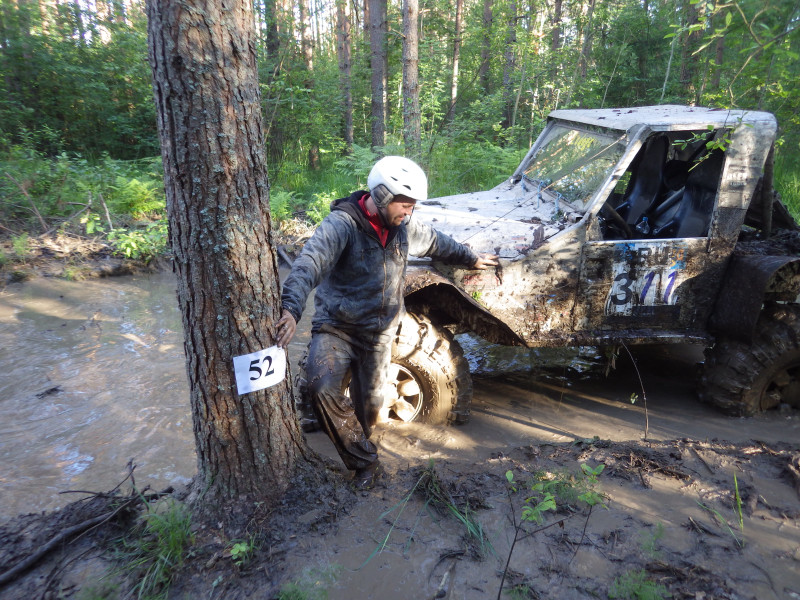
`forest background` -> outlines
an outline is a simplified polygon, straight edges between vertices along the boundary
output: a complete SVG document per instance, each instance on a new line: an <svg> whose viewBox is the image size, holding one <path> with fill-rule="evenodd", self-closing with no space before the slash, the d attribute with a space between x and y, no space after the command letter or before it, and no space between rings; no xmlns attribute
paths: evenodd
<svg viewBox="0 0 800 600"><path fill-rule="evenodd" d="M330 201L363 187L370 164L382 154L403 154L419 161L429 173L432 197L492 187L510 175L540 131L550 110L571 107L600 108L674 103L773 111L780 125L776 156L776 187L794 214L800 215L800 5L794 0L491 0L363 0L255 0L254 9L273 219L282 222L298 216L317 223L326 215ZM148 259L166 249L163 180L148 55L144 0L0 0L0 233L13 240L13 256L0 252L0 263L23 258L29 250L29 236L62 231L108 239L122 255Z"/></svg>

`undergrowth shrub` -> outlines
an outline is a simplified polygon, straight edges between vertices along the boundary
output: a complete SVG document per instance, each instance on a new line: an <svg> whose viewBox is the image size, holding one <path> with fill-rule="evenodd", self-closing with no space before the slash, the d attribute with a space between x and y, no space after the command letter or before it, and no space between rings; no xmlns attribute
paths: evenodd
<svg viewBox="0 0 800 600"><path fill-rule="evenodd" d="M168 242L168 226L165 218L146 225L144 229L128 229L120 228L111 230L108 234L108 239L117 253L121 254L129 258L148 262L166 251Z"/></svg>
<svg viewBox="0 0 800 600"><path fill-rule="evenodd" d="M800 221L800 159L789 156L778 156L775 162L774 179L774 188L780 193L782 201L795 219Z"/></svg>

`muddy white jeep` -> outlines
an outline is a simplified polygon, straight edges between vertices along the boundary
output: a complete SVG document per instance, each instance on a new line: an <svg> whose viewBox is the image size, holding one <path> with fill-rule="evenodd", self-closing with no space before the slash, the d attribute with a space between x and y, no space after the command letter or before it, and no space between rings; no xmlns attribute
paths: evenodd
<svg viewBox="0 0 800 600"><path fill-rule="evenodd" d="M699 397L734 415L749 415L786 403L800 408L800 263L797 225L772 190L772 159L777 123L769 113L676 106L657 106L624 109L558 110L550 114L546 126L511 178L491 190L428 200L419 204L414 215L479 252L492 252L501 258L497 270L475 271L419 260L410 262L406 282L406 314L394 344L392 389L384 409L392 416L405 420L464 422L468 419L472 388L468 364L452 334L469 331L493 343L532 347L633 345L696 342L707 347Z"/></svg>

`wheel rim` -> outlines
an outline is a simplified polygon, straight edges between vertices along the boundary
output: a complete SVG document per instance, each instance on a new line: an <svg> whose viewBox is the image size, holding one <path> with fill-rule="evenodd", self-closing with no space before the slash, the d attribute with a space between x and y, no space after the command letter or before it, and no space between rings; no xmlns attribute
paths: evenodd
<svg viewBox="0 0 800 600"><path fill-rule="evenodd" d="M424 394L422 385L419 379L411 370L400 364L392 363L389 376L389 396L391 413L399 419L405 422L413 421L420 413L424 403Z"/></svg>
<svg viewBox="0 0 800 600"><path fill-rule="evenodd" d="M761 410L766 410L774 407L781 403L785 403L795 407L800 407L800 361L793 361L792 363L778 370L772 375L764 388L761 398L760 407Z"/></svg>

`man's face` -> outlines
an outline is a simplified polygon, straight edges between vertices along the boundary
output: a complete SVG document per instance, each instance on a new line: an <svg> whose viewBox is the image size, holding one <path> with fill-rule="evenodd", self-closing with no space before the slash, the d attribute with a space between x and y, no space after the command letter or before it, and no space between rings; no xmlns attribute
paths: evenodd
<svg viewBox="0 0 800 600"><path fill-rule="evenodd" d="M399 226L407 216L410 216L413 212L416 201L405 196L399 195L386 207L386 217L391 226Z"/></svg>

